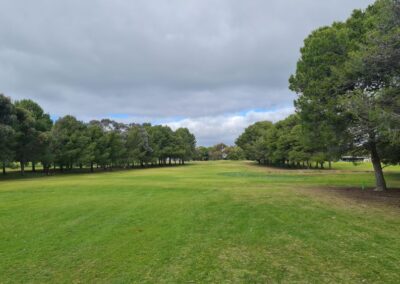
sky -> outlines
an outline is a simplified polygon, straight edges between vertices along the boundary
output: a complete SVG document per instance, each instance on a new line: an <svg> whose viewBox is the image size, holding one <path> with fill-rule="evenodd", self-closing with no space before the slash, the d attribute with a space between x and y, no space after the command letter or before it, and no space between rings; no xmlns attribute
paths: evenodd
<svg viewBox="0 0 400 284"><path fill-rule="evenodd" d="M84 121L103 118L110 118L124 122L146 122L167 125L173 128L187 127L196 135L198 144L207 146L219 143L233 144L235 139L248 125L261 120L279 121L294 112L293 101L296 97L288 88L288 79L294 72L304 38L316 28L346 19L355 8L365 8L374 1L367 0L140 0L0 0L0 92L16 100L27 98L36 101L55 119L70 114Z"/></svg>

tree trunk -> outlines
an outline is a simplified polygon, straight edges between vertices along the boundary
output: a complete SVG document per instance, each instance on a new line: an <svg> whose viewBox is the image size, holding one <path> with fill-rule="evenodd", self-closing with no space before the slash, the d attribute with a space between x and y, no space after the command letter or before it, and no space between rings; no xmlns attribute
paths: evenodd
<svg viewBox="0 0 400 284"><path fill-rule="evenodd" d="M6 175L6 165L5 161L3 161L2 166L2 171L3 175Z"/></svg>
<svg viewBox="0 0 400 284"><path fill-rule="evenodd" d="M372 163L374 168L376 183L376 187L375 191L385 191L387 188L383 172L379 155L377 151L376 143L372 143L370 147Z"/></svg>
<svg viewBox="0 0 400 284"><path fill-rule="evenodd" d="M35 162L32 162L32 172L36 172Z"/></svg>
<svg viewBox="0 0 400 284"><path fill-rule="evenodd" d="M23 161L20 161L20 163L21 175L24 175L25 173L25 165Z"/></svg>
<svg viewBox="0 0 400 284"><path fill-rule="evenodd" d="M93 174L94 170L94 166L93 162L91 162L90 166L90 170Z"/></svg>
<svg viewBox="0 0 400 284"><path fill-rule="evenodd" d="M50 164L44 164L43 162L43 173L47 175L48 177L49 174Z"/></svg>

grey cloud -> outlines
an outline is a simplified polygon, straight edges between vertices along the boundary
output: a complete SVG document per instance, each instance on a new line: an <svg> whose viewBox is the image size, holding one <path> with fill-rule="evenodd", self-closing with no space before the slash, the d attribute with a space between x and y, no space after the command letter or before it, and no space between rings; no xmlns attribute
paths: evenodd
<svg viewBox="0 0 400 284"><path fill-rule="evenodd" d="M0 16L0 91L14 98L31 98L39 102L46 110L55 115L73 114L81 118L104 116L111 113L121 113L158 120L176 116L194 118L218 115L253 109L267 109L291 106L294 95L287 90L287 81L295 66L303 39L316 27L347 18L353 9L366 7L372 0L251 0L247 1L233 0L151 0L84 0L38 0L34 1L14 0L1 0Z"/></svg>

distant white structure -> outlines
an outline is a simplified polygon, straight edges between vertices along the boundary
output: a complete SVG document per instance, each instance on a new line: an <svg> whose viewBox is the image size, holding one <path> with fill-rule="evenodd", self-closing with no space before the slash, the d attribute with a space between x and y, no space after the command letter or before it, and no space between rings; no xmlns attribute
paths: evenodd
<svg viewBox="0 0 400 284"><path fill-rule="evenodd" d="M349 156L343 156L341 159L341 161L348 162L371 162L371 158L369 157L365 157Z"/></svg>

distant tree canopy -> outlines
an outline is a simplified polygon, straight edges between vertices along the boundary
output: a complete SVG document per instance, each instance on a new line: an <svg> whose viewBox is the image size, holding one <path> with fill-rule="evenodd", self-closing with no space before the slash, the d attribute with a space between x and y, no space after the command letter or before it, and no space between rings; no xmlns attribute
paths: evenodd
<svg viewBox="0 0 400 284"><path fill-rule="evenodd" d="M146 124L125 124L106 119L85 123L72 116L68 115L59 119L54 123L38 104L30 100L23 100L13 103L10 98L0 94L0 161L5 175L7 166L14 162L19 162L22 175L28 162L32 165L32 170L36 171L36 164L40 163L47 174L52 167L57 167L62 171L78 167L88 167L93 171L95 166L103 169L117 167L128 167L153 165L182 164L193 159L196 152L196 138L187 128L181 128L174 131L166 126Z"/></svg>
<svg viewBox="0 0 400 284"><path fill-rule="evenodd" d="M222 143L209 147L199 146L201 147L196 148L195 160L202 161L206 161L227 160L244 160L245 158L244 151L240 148L236 146L228 146Z"/></svg>
<svg viewBox="0 0 400 284"><path fill-rule="evenodd" d="M322 152L319 144L309 139L304 134L299 115L292 115L287 118L274 124L268 121L256 123L246 128L243 134L238 137L236 143L244 152L244 154L247 159L256 161L260 164L293 167L311 167L313 162L317 166L323 168L325 163L336 159L327 152Z"/></svg>

